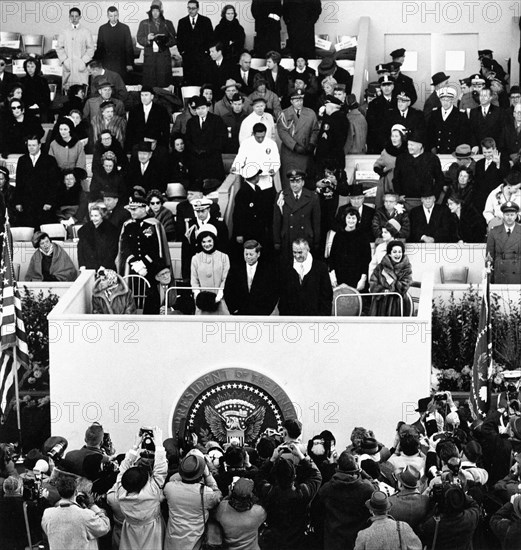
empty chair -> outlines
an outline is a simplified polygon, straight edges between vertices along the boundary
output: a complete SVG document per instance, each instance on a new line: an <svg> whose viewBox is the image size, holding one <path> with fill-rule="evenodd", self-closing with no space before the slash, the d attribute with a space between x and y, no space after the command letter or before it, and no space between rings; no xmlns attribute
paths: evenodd
<svg viewBox="0 0 521 550"><path fill-rule="evenodd" d="M55 223L53 224L44 224L39 227L41 231L48 234L50 239L61 240L66 240L67 234L65 227L60 223Z"/></svg>
<svg viewBox="0 0 521 550"><path fill-rule="evenodd" d="M345 284L341 284L333 290L333 316L360 316L362 311L362 299L360 294L356 289Z"/></svg>
<svg viewBox="0 0 521 550"><path fill-rule="evenodd" d="M450 283L466 284L468 280L468 276L469 268L465 266L441 266L440 269L441 284Z"/></svg>
<svg viewBox="0 0 521 550"><path fill-rule="evenodd" d="M184 102L185 102L189 99L194 96L198 96L200 93L200 86L184 86L182 87L181 88L181 93L183 101Z"/></svg>
<svg viewBox="0 0 521 550"><path fill-rule="evenodd" d="M20 48L20 40L21 36L20 33L6 31L2 31L0 34L0 46L9 48L18 49Z"/></svg>
<svg viewBox="0 0 521 550"><path fill-rule="evenodd" d="M170 183L167 185L166 196L170 199L185 199L187 195L186 191L184 187L181 183Z"/></svg>
<svg viewBox="0 0 521 550"><path fill-rule="evenodd" d="M174 216L175 217L176 215L177 207L179 203L178 201L165 201L163 204L163 206L171 212Z"/></svg>
<svg viewBox="0 0 521 550"><path fill-rule="evenodd" d="M13 241L21 241L30 242L34 234L34 227L12 227L11 230Z"/></svg>
<svg viewBox="0 0 521 550"><path fill-rule="evenodd" d="M280 66L281 66L288 70L288 71L292 71L294 68L294 63L293 59L289 58L282 58L280 62Z"/></svg>
<svg viewBox="0 0 521 550"><path fill-rule="evenodd" d="M252 58L251 63L251 68L259 70L259 69L263 69L266 68L266 61L265 59L257 58Z"/></svg>
<svg viewBox="0 0 521 550"><path fill-rule="evenodd" d="M45 39L45 35L35 34L25 34L21 36L22 40L22 49L27 53L37 53L42 56L44 52ZM37 49L39 51L33 51Z"/></svg>
<svg viewBox="0 0 521 550"><path fill-rule="evenodd" d="M137 313L143 313L144 306L150 285L146 278L139 275L125 275L123 278L132 292L134 299L137 311Z"/></svg>

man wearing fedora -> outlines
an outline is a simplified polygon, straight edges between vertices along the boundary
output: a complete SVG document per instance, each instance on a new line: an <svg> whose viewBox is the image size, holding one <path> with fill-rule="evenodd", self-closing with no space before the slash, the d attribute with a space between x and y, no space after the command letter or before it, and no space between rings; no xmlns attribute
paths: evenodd
<svg viewBox="0 0 521 550"><path fill-rule="evenodd" d="M103 63L97 57L87 64L88 71L91 77L91 83L90 87L91 91L90 96L92 97L96 96L102 82L109 82L112 86L112 97L120 100L124 102L126 101L128 94L124 81L118 72L107 69L105 69Z"/></svg>
<svg viewBox="0 0 521 550"><path fill-rule="evenodd" d="M421 550L422 544L420 540L409 525L402 521L396 521L388 514L392 506L386 494L381 491L374 491L365 504L371 515L370 520L371 526L359 532L355 543L354 550L365 550L371 548L377 548L380 550L394 550L398 548L412 550Z"/></svg>
<svg viewBox="0 0 521 550"><path fill-rule="evenodd" d="M185 140L190 176L195 179L200 178L214 178L224 180L224 167L222 159L222 153L227 132L221 117L209 112L209 105L205 97L199 97L194 102L197 116L188 120L186 128Z"/></svg>
<svg viewBox="0 0 521 550"><path fill-rule="evenodd" d="M442 88L447 86L450 78L451 77L443 72L439 72L432 75L432 85L435 89L433 91L425 101L423 111L426 123L428 124L432 111L436 107L441 108L441 103L437 91Z"/></svg>
<svg viewBox="0 0 521 550"><path fill-rule="evenodd" d="M107 80L98 80L96 87L92 89L97 91L86 102L83 109L83 118L91 122L99 113L101 104L107 101L111 101L114 105L114 114L118 116L125 117L126 115L125 107L122 101L113 96L114 89L114 85Z"/></svg>
<svg viewBox="0 0 521 550"><path fill-rule="evenodd" d="M456 89L448 86L438 89L437 94L441 104L440 107L436 107L432 110L427 127L427 138L428 142L427 149L436 154L451 154L456 150L459 145L468 143L470 138L469 133L468 118L454 106L457 95Z"/></svg>
<svg viewBox="0 0 521 550"><path fill-rule="evenodd" d="M228 78L225 83L220 89L224 92L224 96L220 100L215 103L213 113L218 116L222 117L233 112L232 101L235 95L239 94L239 91L243 86L232 78Z"/></svg>
<svg viewBox="0 0 521 550"><path fill-rule="evenodd" d="M428 495L422 495L419 489L420 485L420 472L415 468L411 466L407 466L402 472L397 475L398 481L398 492L389 498L389 502L392 507L392 515L395 520L405 522L414 530L426 519L432 504Z"/></svg>
<svg viewBox="0 0 521 550"><path fill-rule="evenodd" d="M319 127L317 117L314 111L304 106L304 98L305 94L303 90L297 89L290 96L291 106L284 110L277 122L278 134L282 142L281 151L281 161L283 174L295 169L304 171L309 173L316 144L318 139ZM283 188L288 188L288 181L284 177L282 181Z"/></svg>
<svg viewBox="0 0 521 550"><path fill-rule="evenodd" d="M151 285L155 284L155 275L160 262L171 266L170 252L164 228L158 220L148 216L145 195L136 191L125 208L131 213L131 219L127 220L123 225L120 237L118 257L118 273L123 276L129 274L137 274L146 278Z"/></svg>
<svg viewBox="0 0 521 550"><path fill-rule="evenodd" d="M496 284L521 284L521 225L516 222L520 208L515 202L509 201L500 206L503 214L503 222L501 225L494 227L488 232L486 252L492 259L492 282Z"/></svg>
<svg viewBox="0 0 521 550"><path fill-rule="evenodd" d="M126 133L125 150L130 152L135 144L140 143L145 137L148 131L152 128L158 132L158 144L168 146L169 142L170 128L168 112L164 107L154 102L155 93L152 87L147 86L143 86L140 92L140 104L133 108L129 113Z"/></svg>
<svg viewBox="0 0 521 550"><path fill-rule="evenodd" d="M451 180L453 186L457 186L457 182L459 170L462 167L467 168L474 176L476 168L476 162L472 157L471 146L467 143L463 143L457 146L451 154L456 160L451 164L446 172L446 176Z"/></svg>
<svg viewBox="0 0 521 550"><path fill-rule="evenodd" d="M353 78L347 70L337 65L335 58L334 57L327 57L323 59L318 67L318 79L319 89L322 82L327 76L331 76L335 79L337 83L344 84L346 87L346 93L351 93L353 82Z"/></svg>

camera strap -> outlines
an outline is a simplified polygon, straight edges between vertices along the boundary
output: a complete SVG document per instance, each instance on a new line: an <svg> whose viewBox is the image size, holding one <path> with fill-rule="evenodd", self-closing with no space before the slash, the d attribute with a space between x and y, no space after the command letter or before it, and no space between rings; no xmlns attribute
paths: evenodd
<svg viewBox="0 0 521 550"><path fill-rule="evenodd" d="M432 545L431 550L435 550L438 534L440 520L440 516L434 515L433 518L435 522L435 529L433 539L433 543Z"/></svg>

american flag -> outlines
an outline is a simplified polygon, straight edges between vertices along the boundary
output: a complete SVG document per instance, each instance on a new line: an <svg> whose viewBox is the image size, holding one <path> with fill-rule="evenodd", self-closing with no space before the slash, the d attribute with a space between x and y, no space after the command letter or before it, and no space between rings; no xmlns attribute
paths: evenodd
<svg viewBox="0 0 521 550"><path fill-rule="evenodd" d="M490 277L488 273L482 284L483 295L482 299L475 352L472 373L470 397L470 411L474 419L484 419L489 412L491 397L490 381L492 377L492 346L490 308Z"/></svg>
<svg viewBox="0 0 521 550"><path fill-rule="evenodd" d="M3 239L2 254L0 265L0 312L1 316L0 333L1 352L0 363L0 411L3 415L7 414L8 395L15 384L15 376L18 376L18 365L24 365L28 368L29 362L28 350L20 297L17 284L14 276L11 245L12 241L10 228L7 222L3 233L0 233ZM14 351L16 347L17 365L14 361Z"/></svg>

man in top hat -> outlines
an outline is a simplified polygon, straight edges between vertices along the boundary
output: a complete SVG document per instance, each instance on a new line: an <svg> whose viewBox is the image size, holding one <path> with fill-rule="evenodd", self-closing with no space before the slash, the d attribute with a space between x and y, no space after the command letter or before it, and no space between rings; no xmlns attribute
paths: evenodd
<svg viewBox="0 0 521 550"><path fill-rule="evenodd" d="M222 159L222 152L227 133L224 123L220 117L209 112L209 104L203 96L194 101L197 116L190 119L187 123L185 138L189 169L192 178L215 178L224 180L224 167Z"/></svg>
<svg viewBox="0 0 521 550"><path fill-rule="evenodd" d="M306 173L298 170L293 170L285 175L289 180L290 189L281 191L274 207L273 224L273 230L275 249L281 251L283 260L290 258L292 242L296 239L302 237L306 239L314 250L318 250L320 242L320 206L318 197L316 193L304 187Z"/></svg>
<svg viewBox="0 0 521 550"><path fill-rule="evenodd" d="M488 137L494 139L499 149L502 148L503 115L501 109L495 105L491 105L492 96L492 92L489 88L485 88L480 91L479 99L480 105L470 110L469 122L471 135L470 142L473 154L477 154L480 149L480 143L483 139Z"/></svg>
<svg viewBox="0 0 521 550"><path fill-rule="evenodd" d="M427 99L424 104L423 112L425 117L426 124L428 124L429 118L431 116L432 110L436 107L441 108L441 103L437 93L439 89L447 86L450 78L451 77L443 72L439 72L432 75L432 85L435 89L433 91Z"/></svg>
<svg viewBox="0 0 521 550"><path fill-rule="evenodd" d="M427 149L436 154L452 154L458 146L469 141L469 133L468 118L456 108L455 103L457 95L456 89L451 87L439 88L437 92L441 105L440 107L436 107L432 110L427 129Z"/></svg>
<svg viewBox="0 0 521 550"><path fill-rule="evenodd" d="M399 61L393 58L392 62L387 64L391 75L395 80L395 90L397 94L404 92L411 100L411 106L417 101L417 94L415 85L412 79L401 72L401 66L403 65L403 61ZM397 52L402 53L403 51L403 56L399 56L399 59L404 59L405 53L405 49L393 51L391 55Z"/></svg>
<svg viewBox="0 0 521 550"><path fill-rule="evenodd" d="M236 195L233 213L233 238L236 244L236 249L242 253L242 246L244 242L252 239L259 242L269 253L273 243L272 229L273 225L273 214L274 190L269 194L263 192L259 185L262 172L260 168L253 163L248 163L238 171L243 181Z"/></svg>
<svg viewBox="0 0 521 550"><path fill-rule="evenodd" d="M314 111L304 106L304 98L305 94L302 89L297 89L290 96L291 106L284 110L277 122L278 134L282 142L281 151L281 161L283 175L294 169L306 172L310 169L318 138L319 128L317 117ZM282 178L283 188L288 188L289 184L286 178Z"/></svg>
<svg viewBox="0 0 521 550"><path fill-rule="evenodd" d="M212 212L213 200L204 197L192 200L191 203L194 213L194 217L190 218L184 217L184 226L179 234L183 235L182 242L182 255L182 276L184 280L190 280L190 273L191 259L196 253L200 251L197 241L197 233L207 224L213 226L217 230L216 249L226 253L228 250L228 229L224 221L217 216L214 208Z"/></svg>
<svg viewBox="0 0 521 550"><path fill-rule="evenodd" d="M90 97L95 97L100 87L101 83L107 82L111 84L113 89L112 96L113 98L118 99L124 102L126 101L128 94L125 84L121 76L116 72L105 68L101 60L99 59L92 59L87 65L89 73L91 76L91 83L90 87L91 91Z"/></svg>
<svg viewBox="0 0 521 550"><path fill-rule="evenodd" d="M371 526L360 531L356 539L355 546L356 549L368 548L407 548L411 550L419 550L423 547L421 541L408 524L402 521L396 521L389 514L392 505L391 505L387 496L384 492L378 490L373 493L371 497L365 504L371 515L370 520Z"/></svg>
<svg viewBox="0 0 521 550"><path fill-rule="evenodd" d="M229 78L221 88L225 95L220 100L215 103L213 113L221 117L232 112L233 110L232 105L232 101L233 97L239 93L239 91L243 86L232 78Z"/></svg>
<svg viewBox="0 0 521 550"><path fill-rule="evenodd" d="M517 222L520 207L514 202L508 201L501 206L501 210L503 214L503 223L491 229L488 234L486 252L492 259L492 282L496 284L521 284L521 227Z"/></svg>
<svg viewBox="0 0 521 550"><path fill-rule="evenodd" d="M147 206L144 194L135 191L126 207L132 217L123 224L119 243L118 262L118 273L122 276L129 274L137 274L146 278L152 286L155 282L155 278L160 261L167 266L171 265L170 253L164 228L160 221L147 215Z"/></svg>
<svg viewBox="0 0 521 550"><path fill-rule="evenodd" d="M395 124L402 124L410 132L425 129L425 123L423 113L420 111L411 107L411 97L404 91L400 91L396 96L397 110L391 114L391 126Z"/></svg>
<svg viewBox="0 0 521 550"><path fill-rule="evenodd" d="M158 132L158 144L168 146L169 142L170 128L168 112L164 107L154 102L155 93L152 87L143 86L140 92L140 97L141 103L132 109L129 113L126 132L125 151L131 151L133 146L143 140L147 132L152 128Z"/></svg>
<svg viewBox="0 0 521 550"><path fill-rule="evenodd" d="M378 81L381 87L382 94L372 101L367 110L368 136L368 153L373 154L379 154L383 149L386 142L389 138L392 118L394 113L396 112L397 104L394 92L394 80L391 76L383 75Z"/></svg>
<svg viewBox="0 0 521 550"><path fill-rule="evenodd" d="M224 298L231 314L240 315L271 315L279 299L278 282L272 263L261 258L263 248L258 241L251 239L245 241L241 247L243 251L243 261L232 264L224 288Z"/></svg>
<svg viewBox="0 0 521 550"><path fill-rule="evenodd" d="M349 124L348 136L344 148L344 154L356 154L365 153L367 149L367 141L368 125L365 117L361 111L358 103L354 94L348 94L345 101L347 110L347 117ZM335 89L335 94L337 93Z"/></svg>
<svg viewBox="0 0 521 550"><path fill-rule="evenodd" d="M425 243L439 243L448 242L450 225L449 211L446 206L435 204L436 200L435 194L432 186L427 186L420 191L421 205L411 209L409 214L410 218L411 228L410 242Z"/></svg>
<svg viewBox="0 0 521 550"><path fill-rule="evenodd" d="M137 154L132 156L129 165L125 180L130 195L132 189L136 186L142 187L146 193L150 192L153 188L162 192L166 191L168 176L166 168L168 167L160 162L162 161L153 155L152 142L143 140L136 146Z"/></svg>
<svg viewBox="0 0 521 550"><path fill-rule="evenodd" d="M439 195L445 183L440 161L437 155L425 150L424 146L426 142L425 133L420 130L416 130L409 136L408 143L408 152L398 156L395 168L393 181L394 189L400 196L405 197L405 202L409 209L419 204L420 192L426 188L433 189L437 197Z"/></svg>
<svg viewBox="0 0 521 550"><path fill-rule="evenodd" d="M178 23L177 36L177 43L180 54L183 56L184 80L186 85L201 85L204 80L204 68L207 61L207 54L209 50L213 34L213 27L210 19L204 16L199 13L199 4L198 0L189 0L187 5L188 15L180 19Z"/></svg>
<svg viewBox="0 0 521 550"><path fill-rule="evenodd" d="M318 82L320 86L322 82L327 76L332 76L339 84L345 84L347 93L351 93L353 81L353 78L349 72L341 67L339 67L333 57L327 57L323 59L318 67Z"/></svg>
<svg viewBox="0 0 521 550"><path fill-rule="evenodd" d="M431 504L429 496L421 494L419 487L421 474L417 469L411 466L407 466L402 472L397 475L398 481L398 493L388 498L392 509L392 515L395 520L405 522L410 525L413 530L426 519L431 507Z"/></svg>
<svg viewBox="0 0 521 550"><path fill-rule="evenodd" d="M248 116L244 108L245 104L244 97L238 93L235 93L230 100L231 111L228 111L221 116L227 130L227 134L225 143L223 153L228 154L237 154L239 147L239 135L241 126L246 117ZM224 97L222 101L226 101Z"/></svg>
<svg viewBox="0 0 521 550"><path fill-rule="evenodd" d="M126 113L124 103L119 99L113 97L114 86L108 80L99 80L97 83L97 87L92 90L96 90L95 94L86 101L83 110L83 118L84 118L91 122L99 113L101 104L107 101L111 101L114 105L114 114L124 118Z"/></svg>
<svg viewBox="0 0 521 550"><path fill-rule="evenodd" d="M336 97L328 95L325 100L325 111L320 128L315 153L316 172L323 172L324 166L333 161L336 167L343 169L345 166L345 158L344 147L347 140L349 128L349 123L345 114L341 109L342 101Z"/></svg>

